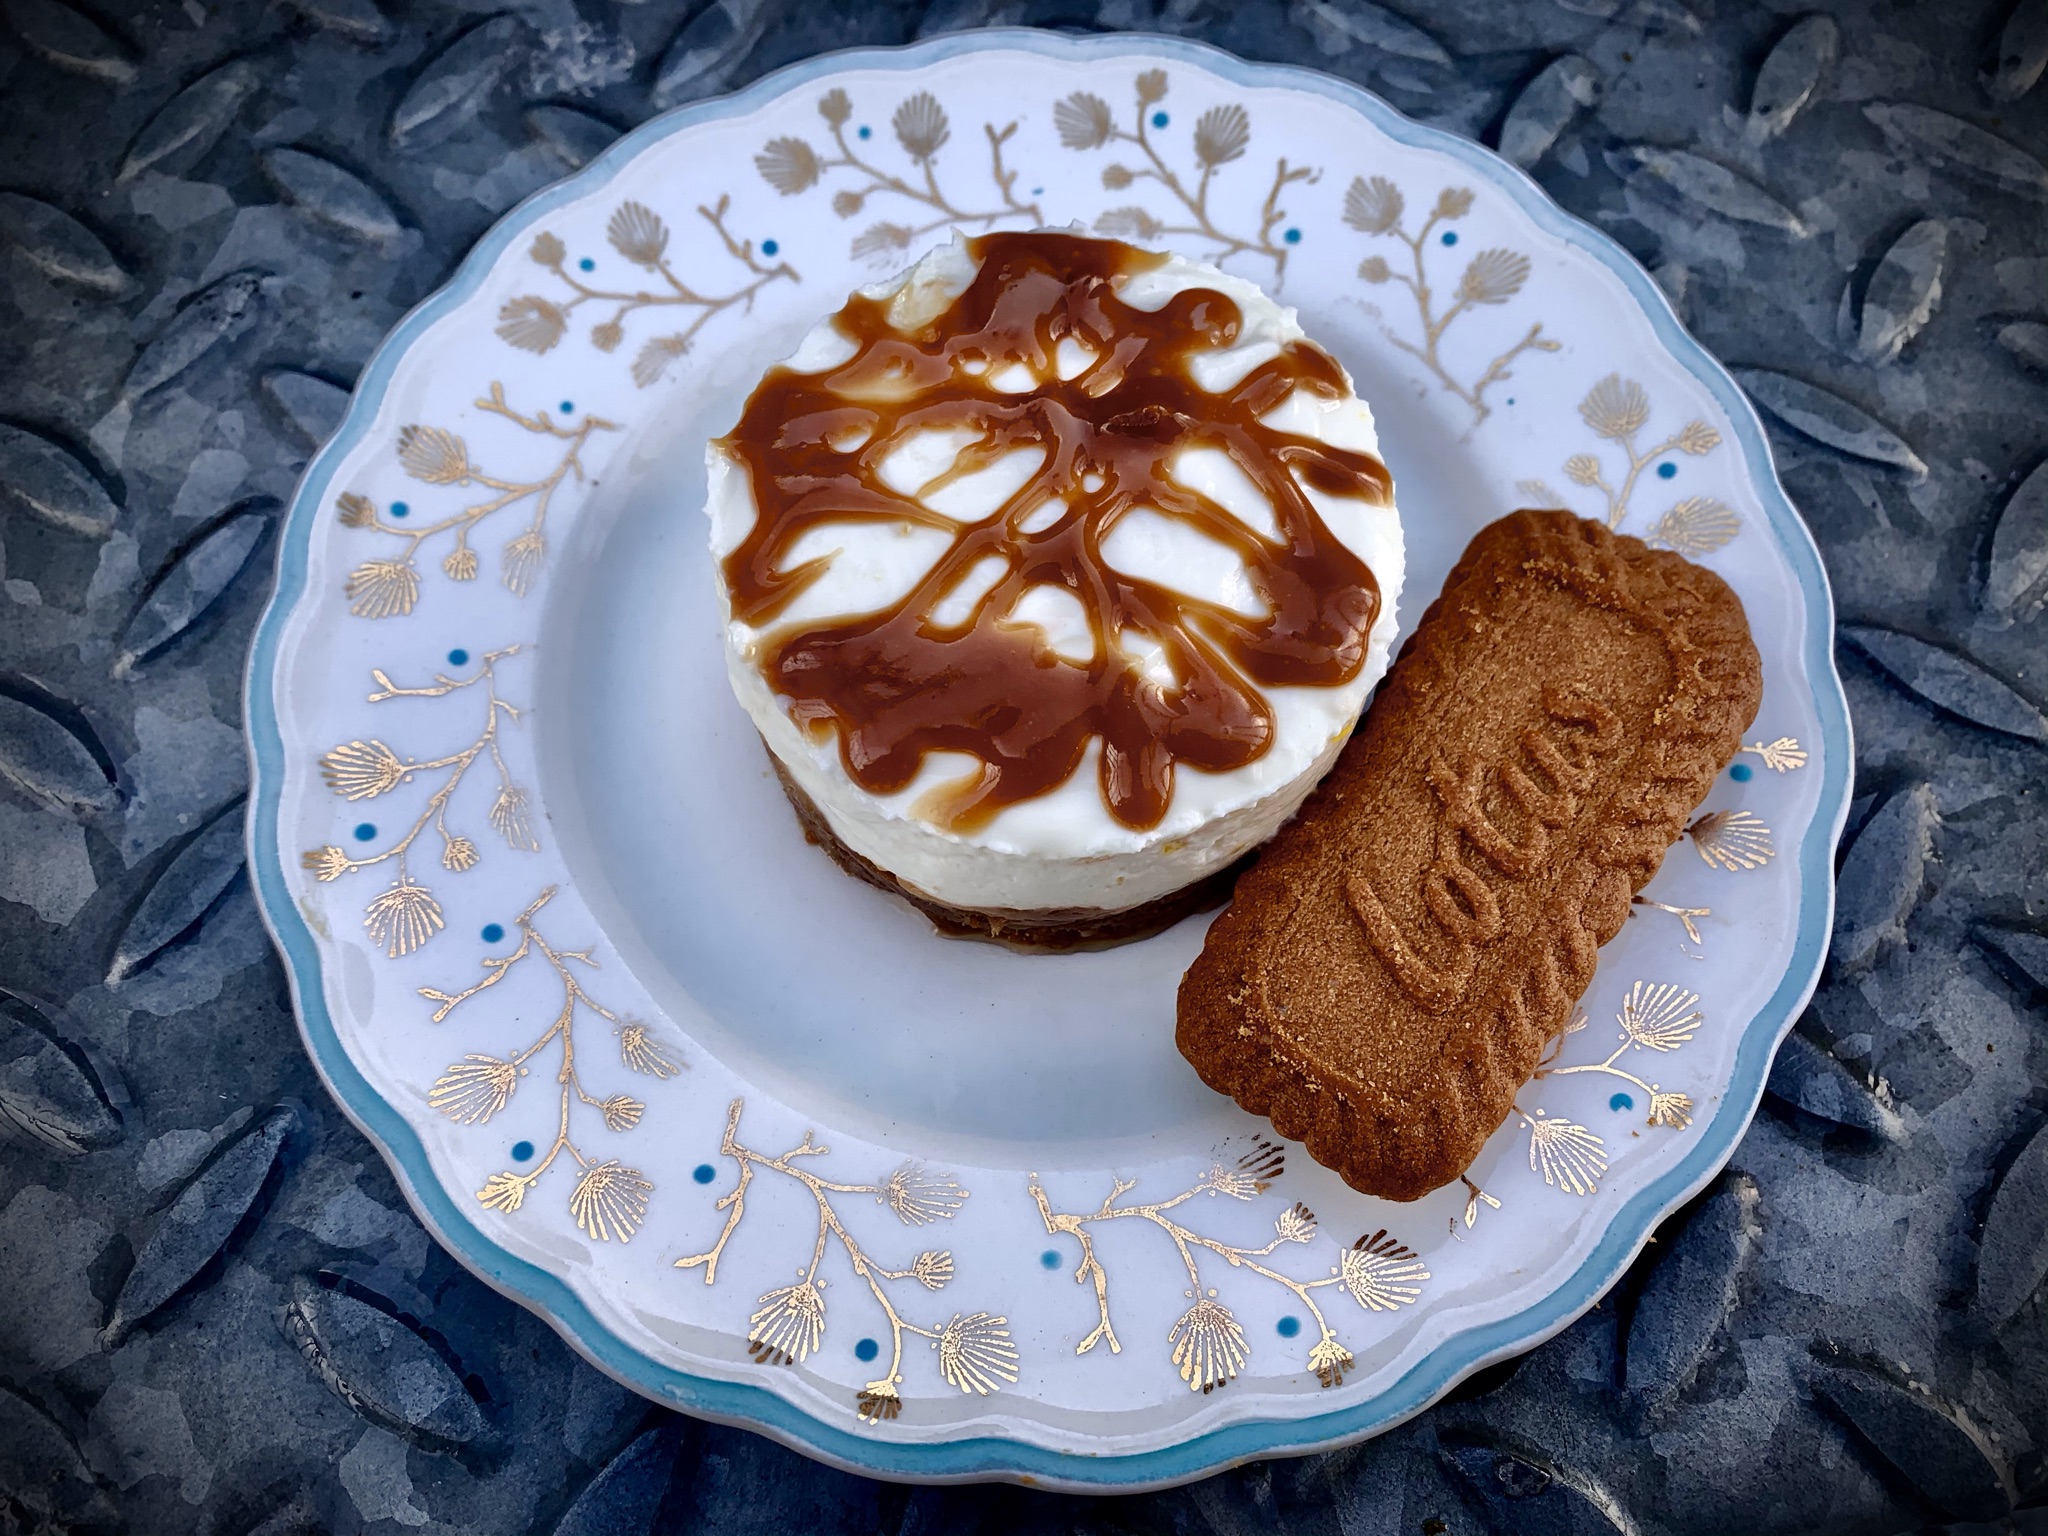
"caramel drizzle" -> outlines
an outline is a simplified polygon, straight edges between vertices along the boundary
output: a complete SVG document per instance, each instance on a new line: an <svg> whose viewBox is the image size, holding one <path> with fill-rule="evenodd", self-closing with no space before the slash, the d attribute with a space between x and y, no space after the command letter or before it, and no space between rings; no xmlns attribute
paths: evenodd
<svg viewBox="0 0 2048 1536"><path fill-rule="evenodd" d="M855 295L834 319L857 349L847 362L818 374L771 370L721 445L746 467L759 513L751 533L722 563L736 619L760 628L824 573L829 559L782 565L807 530L830 523L911 524L956 534L952 548L903 600L883 611L801 626L764 648L762 672L815 740L836 726L846 772L872 794L900 792L932 751L967 751L982 770L918 808L947 831L974 831L1008 805L1051 791L1077 771L1091 736L1101 737L1100 789L1111 814L1133 829L1157 826L1171 802L1176 763L1218 773L1250 764L1270 747L1274 717L1258 686L1339 686L1359 674L1381 598L1373 574L1323 523L1301 488L1386 505L1391 481L1379 459L1290 436L1261 422L1298 388L1328 400L1348 392L1342 368L1322 349L1297 340L1221 395L1202 390L1187 367L1194 354L1232 345L1243 321L1236 303L1213 289L1184 290L1154 313L1121 302L1117 283L1166 259L1118 242L1047 233L994 233L968 242L978 274L942 315L912 334L889 324L889 302ZM1269 613L1257 619L1110 568L1101 545L1124 514L1142 506L1184 523L1236 553ZM879 465L914 433L966 430L979 434L921 496L1027 447L1045 450L1038 471L996 511L964 526L882 483ZM1273 543L1166 472L1179 452L1199 446L1223 449L1273 507L1281 538ZM1036 627L1005 619L1031 584L1059 586L1080 599L1095 637L1094 657L1084 665L1055 656ZM943 630L930 615L952 589L991 554L1008 567L965 625ZM1117 642L1126 629L1152 638L1172 665L1173 684L1151 682ZM1077 377L1058 378L1054 349L1070 335L1094 355ZM1027 393L1004 393L988 381L1019 363L1041 382ZM1022 525L1054 498L1067 507L1055 522L1028 532Z"/></svg>

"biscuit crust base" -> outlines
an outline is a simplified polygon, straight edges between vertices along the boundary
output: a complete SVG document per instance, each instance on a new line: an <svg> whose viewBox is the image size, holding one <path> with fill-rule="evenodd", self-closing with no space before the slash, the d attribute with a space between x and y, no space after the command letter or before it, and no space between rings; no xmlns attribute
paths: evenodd
<svg viewBox="0 0 2048 1536"><path fill-rule="evenodd" d="M1479 532L1422 620L1330 774L1244 877L1178 992L1177 1046L1202 1077L1367 1194L1408 1202L1460 1177L1505 1118L1592 978L1597 955L1738 746L1761 701L1761 668L1739 599L1713 572L1567 513L1522 511Z"/></svg>
<svg viewBox="0 0 2048 1536"><path fill-rule="evenodd" d="M1197 912L1214 909L1228 900L1237 877L1250 864L1251 855L1182 889L1131 908L1116 911L1088 908L1028 910L960 907L940 902L895 877L845 844L832 829L821 811L770 750L767 756L809 842L823 849L845 873L901 898L922 912L943 935L991 941L1025 952L1064 952L1113 947L1155 935Z"/></svg>

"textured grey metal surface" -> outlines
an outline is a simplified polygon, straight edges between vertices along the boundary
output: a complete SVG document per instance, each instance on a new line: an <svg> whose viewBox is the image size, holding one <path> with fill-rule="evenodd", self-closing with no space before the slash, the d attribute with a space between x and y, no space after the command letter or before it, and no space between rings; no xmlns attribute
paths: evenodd
<svg viewBox="0 0 2048 1536"><path fill-rule="evenodd" d="M818 10L778 0L656 0L616 10L564 0L432 0L386 15L373 0L189 0L145 6L0 0L0 1125L0 1530L715 1531L1885 1532L1961 1520L2048 1531L2048 1447L2048 644L2048 86L2048 3L1837 4L1825 13L1712 0L1400 0L942 0ZM1787 484L1819 536L1837 592L1860 756L1834 960L1728 1173L1665 1229L1617 1291L1567 1333L1382 1440L1326 1457L1248 1467L1169 1494L1091 1503L992 1489L908 1491L836 1474L744 1432L684 1423L627 1395L439 1253L310 1073L241 866L240 666L267 581L276 512L376 341L502 211L644 117L828 47L895 42L986 22L1169 31L1359 80L1414 115L1497 145L1651 266L1689 323L1766 407Z"/></svg>

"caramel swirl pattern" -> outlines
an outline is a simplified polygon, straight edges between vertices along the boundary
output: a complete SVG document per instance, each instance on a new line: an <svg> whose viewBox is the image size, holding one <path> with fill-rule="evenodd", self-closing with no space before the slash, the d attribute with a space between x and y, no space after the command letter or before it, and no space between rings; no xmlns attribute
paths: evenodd
<svg viewBox="0 0 2048 1536"><path fill-rule="evenodd" d="M954 535L954 544L904 599L881 612L789 627L763 649L764 675L818 740L836 726L846 772L872 794L905 789L930 751L968 751L983 768L920 809L948 831L974 831L1007 805L1053 790L1079 769L1091 737L1101 737L1100 788L1111 813L1130 828L1154 827L1170 807L1176 763L1219 773L1245 766L1270 747L1274 717L1260 687L1342 685L1360 672L1381 599L1372 572L1323 524L1306 490L1386 505L1392 486L1379 459L1290 435L1263 420L1298 390L1328 400L1349 392L1343 369L1319 347L1297 340L1219 394L1201 389L1188 368L1194 355L1234 344L1244 320L1235 302L1214 289L1188 289L1152 312L1122 302L1117 283L1165 260L1120 243L1067 235L996 233L968 242L979 271L946 311L919 331L895 329L888 300L856 296L835 316L855 355L821 374L772 370L723 444L748 472L760 516L723 566L736 620L765 627L823 572L824 562L787 563L801 536L821 524L876 523L935 528ZM1181 522L1235 554L1268 611L1256 618L1111 568L1102 547L1118 520L1144 507ZM1274 509L1280 537L1270 541L1170 474L1178 453L1199 446L1224 450ZM1008 615L1034 583L1068 590L1083 604L1097 644L1086 665L1060 659ZM1025 448L1043 454L1037 470L993 513L962 526L918 499ZM878 470L909 437L933 431L970 435L950 468L910 496L888 488ZM991 555L1006 568L963 625L944 629L932 615L945 596ZM1152 682L1118 642L1132 631L1162 648L1175 681ZM1078 374L1061 379L1055 353L1070 338L1090 355ZM1020 365L1038 382L1022 393L996 382Z"/></svg>

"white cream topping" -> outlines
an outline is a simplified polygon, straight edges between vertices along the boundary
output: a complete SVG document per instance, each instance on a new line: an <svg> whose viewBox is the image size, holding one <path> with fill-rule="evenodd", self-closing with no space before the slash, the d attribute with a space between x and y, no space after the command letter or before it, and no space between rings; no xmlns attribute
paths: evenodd
<svg viewBox="0 0 2048 1536"><path fill-rule="evenodd" d="M935 789L978 773L979 762L962 753L929 753L911 785L890 796L870 794L845 774L836 737L818 745L798 730L758 664L765 646L795 626L888 608L915 588L953 543L947 531L912 525L849 524L812 529L789 554L789 564L829 555L827 571L763 630L732 621L724 581L717 581L733 690L772 750L850 848L939 902L984 910L1125 909L1173 892L1227 864L1273 834L1326 772L1387 665L1403 571L1403 545L1397 510L1303 488L1332 533L1372 569L1382 601L1359 675L1339 688L1261 688L1275 723L1271 746L1257 761L1223 774L1178 767L1170 806L1159 825L1141 832L1115 821L1098 788L1099 740L1070 778L1048 793L1006 807L975 834L946 833L918 815L917 804ZM1213 393L1228 389L1303 333L1294 314L1244 280L1177 256L1123 283L1119 296L1134 307L1156 309L1191 287L1222 291L1239 306L1243 319L1237 343L1191 360L1196 383ZM1147 508L1122 518L1102 546L1110 565L1253 616L1266 608L1229 547ZM900 277L864 292L891 301L891 322L906 330L926 324L966 288L976 269L964 239L957 236ZM1352 395L1326 402L1299 390L1262 420L1288 434L1370 454L1379 451L1371 411ZM1217 449L1182 452L1170 472L1269 541L1278 535L1275 513L1245 474ZM993 513L1042 463L1042 450L1028 448L918 498L928 507L964 524ZM1081 603L1063 588L1033 586L1021 595L1005 621L1037 627L1049 649L1073 661L1093 658L1096 641ZM758 513L744 469L714 444L707 451L710 549L720 561L739 545ZM963 443L956 434L920 433L885 456L880 477L900 494L913 496L949 468ZM978 563L935 607L935 622L963 625L1008 567L991 558ZM786 366L817 373L847 361L855 346L827 317L808 335ZM1126 630L1115 642L1158 684L1172 686L1171 670L1156 640ZM1054 366L1066 378L1088 366L1087 348L1063 342ZM1051 501L1026 526L1048 527L1065 509ZM1038 382L1026 375L990 383L1019 393Z"/></svg>

